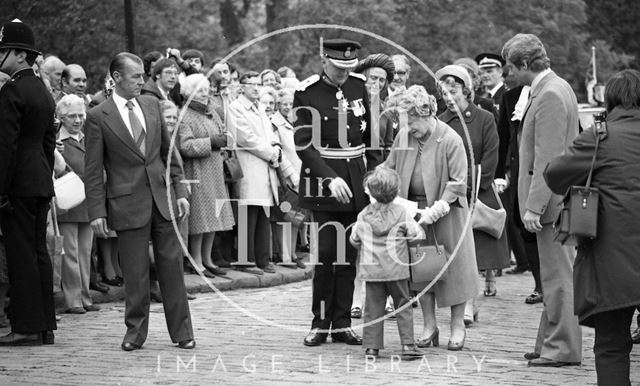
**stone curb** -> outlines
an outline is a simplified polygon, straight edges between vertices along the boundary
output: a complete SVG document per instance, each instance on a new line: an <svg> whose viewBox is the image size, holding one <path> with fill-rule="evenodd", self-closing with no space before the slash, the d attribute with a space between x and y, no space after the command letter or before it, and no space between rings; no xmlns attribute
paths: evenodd
<svg viewBox="0 0 640 386"><path fill-rule="evenodd" d="M217 276L212 279L207 279L218 289L222 291L234 290L244 288L262 288L274 286L306 280L312 277L313 266L309 265L304 269L284 267L276 265L276 273L265 273L262 275L256 275L231 269L228 270L226 278ZM117 287L109 286L110 291L105 294L97 291L91 290L91 296L94 304L124 301L124 287ZM203 278L195 274L185 274L184 277L187 292L192 294L199 293L207 293L215 291L205 282ZM62 291L55 294L55 306L58 311L63 312L66 307Z"/></svg>

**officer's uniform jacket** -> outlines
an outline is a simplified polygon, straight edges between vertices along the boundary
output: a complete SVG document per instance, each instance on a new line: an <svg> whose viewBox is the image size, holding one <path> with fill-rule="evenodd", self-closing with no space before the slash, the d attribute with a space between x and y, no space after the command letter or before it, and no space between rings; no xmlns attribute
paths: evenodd
<svg viewBox="0 0 640 386"><path fill-rule="evenodd" d="M294 96L297 119L294 123L296 131L294 137L298 155L302 162L299 192L299 202L302 207L317 211L349 212L362 210L369 202L362 185L365 172L374 168L381 162L382 153L377 142L373 147L370 138L370 105L368 95L364 85L364 76L352 73L341 87L333 84L324 73L320 75L314 75L302 82ZM349 186L353 194L349 204L341 204L332 196L328 186L332 178L341 177ZM315 119L319 132L314 136L312 123ZM340 114L343 114L343 128L339 129Z"/></svg>

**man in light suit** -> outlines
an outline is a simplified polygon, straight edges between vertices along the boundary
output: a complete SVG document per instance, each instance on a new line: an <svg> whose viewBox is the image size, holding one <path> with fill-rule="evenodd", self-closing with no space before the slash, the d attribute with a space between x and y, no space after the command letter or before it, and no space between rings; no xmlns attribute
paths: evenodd
<svg viewBox="0 0 640 386"><path fill-rule="evenodd" d="M121 348L126 351L139 350L147 337L149 317L149 240L153 242L157 275L162 295L166 321L172 341L181 348L190 349L195 347L182 267L182 253L171 220L172 211L182 217L188 214L189 205L186 199L186 189L180 182L183 177L173 155L170 166L171 188L168 193L165 175L169 150L169 137L160 112L157 98L140 96L144 73L142 60L131 53L119 53L112 59L109 70L115 84L114 93L109 99L88 112L85 127L86 156L85 161L85 187L92 229L99 236L105 237L110 228L116 231L125 287L126 304L125 319L127 330Z"/></svg>
<svg viewBox="0 0 640 386"><path fill-rule="evenodd" d="M509 68L522 84L531 86L530 96L519 131L519 168L518 187L519 207L523 223L528 232L536 232L540 263L540 273L544 295L544 305L534 352L525 354L530 366L553 366L578 365L581 361L581 332L577 318L573 313L573 296L572 275L575 250L553 241L552 225L560 210L561 196L553 194L544 181L543 172L548 162L555 157L563 154L578 133L578 117L576 97L568 83L549 69L549 61L544 46L537 36L530 34L517 34L504 45L502 55L508 62Z"/></svg>

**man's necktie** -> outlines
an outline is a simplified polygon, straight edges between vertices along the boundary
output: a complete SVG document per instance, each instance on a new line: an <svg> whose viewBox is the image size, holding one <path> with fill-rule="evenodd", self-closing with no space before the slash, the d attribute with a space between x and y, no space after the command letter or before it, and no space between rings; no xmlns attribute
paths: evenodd
<svg viewBox="0 0 640 386"><path fill-rule="evenodd" d="M129 101L127 101L125 106L129 109L129 119L131 127L133 134L133 138L135 143L141 151L144 156L145 154L146 146L145 142L146 134L144 129L133 109L134 106L130 99Z"/></svg>

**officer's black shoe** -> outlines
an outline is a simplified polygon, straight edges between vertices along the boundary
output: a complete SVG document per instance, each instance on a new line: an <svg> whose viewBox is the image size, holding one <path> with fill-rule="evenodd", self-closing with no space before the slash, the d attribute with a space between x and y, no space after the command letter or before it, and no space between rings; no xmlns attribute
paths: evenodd
<svg viewBox="0 0 640 386"><path fill-rule="evenodd" d="M327 337L327 333L320 333L318 328L313 328L308 334L305 338L303 342L305 346L318 346L326 342Z"/></svg>
<svg viewBox="0 0 640 386"><path fill-rule="evenodd" d="M343 330L345 331L335 332L331 333L333 342L343 342L349 345L362 345L362 338L355 333L349 326Z"/></svg>

